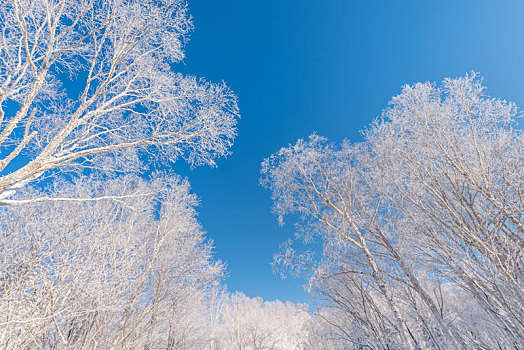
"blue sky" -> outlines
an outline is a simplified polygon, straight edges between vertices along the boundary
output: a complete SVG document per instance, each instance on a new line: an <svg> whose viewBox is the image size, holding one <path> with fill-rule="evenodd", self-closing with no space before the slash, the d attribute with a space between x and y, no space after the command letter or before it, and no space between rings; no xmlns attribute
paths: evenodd
<svg viewBox="0 0 524 350"><path fill-rule="evenodd" d="M242 115L238 125L238 135L230 157L218 161L218 168L201 167L190 171L181 161L176 164L175 171L188 177L201 202L199 219L215 244L217 257L227 262L229 277L226 282L230 291L241 291L250 296L304 302L309 300L299 281L291 278L284 280L272 272L270 262L280 243L294 234L291 222L282 228L270 211L271 203L268 192L258 185L260 162L280 148L316 132L338 142L345 138L360 142L360 131L382 112L392 96L399 93L402 85L422 81L440 81L445 77L461 76L472 70L480 72L491 96L505 98L524 107L524 1L431 1L255 0L191 0L190 11L194 18L195 30L186 51L187 57L179 70L216 82L224 80L237 94Z"/></svg>

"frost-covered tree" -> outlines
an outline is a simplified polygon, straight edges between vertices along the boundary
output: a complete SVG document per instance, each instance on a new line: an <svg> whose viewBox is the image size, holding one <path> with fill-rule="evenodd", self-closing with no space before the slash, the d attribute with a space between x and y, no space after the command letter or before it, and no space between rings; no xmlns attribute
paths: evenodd
<svg viewBox="0 0 524 350"><path fill-rule="evenodd" d="M376 348L403 347L459 348L512 346L523 343L524 289L522 278L524 269L523 239L524 139L522 132L515 129L516 108L512 103L487 97L478 79L473 74L462 78L446 79L441 88L429 83L406 86L380 118L365 132L365 142L353 144L346 141L338 148L316 135L283 149L263 163L262 180L272 191L275 212L282 218L286 214L301 213L302 227L299 234L307 244L319 236L323 241L323 255L316 260L310 252L300 253L289 243L276 258L278 263L309 271L314 285L322 300L333 309L331 320L340 333L360 346ZM460 317L465 309L453 300L459 297L468 299L470 311L490 320L477 329Z"/></svg>
<svg viewBox="0 0 524 350"><path fill-rule="evenodd" d="M184 0L7 0L0 3L0 348L106 349L135 348L201 349L208 344L207 321L212 287L222 275L222 265L212 261L211 248L195 218L195 196L189 193L189 184L176 177L149 173L150 180L139 179L136 175L157 165L168 165L181 157L191 165L213 164L216 157L226 155L236 133L236 120L239 114L235 95L222 83L214 84L175 71L175 65L184 58L183 49L193 25Z"/></svg>
<svg viewBox="0 0 524 350"><path fill-rule="evenodd" d="M55 172L68 172L83 169L132 172L139 171L149 162L170 162L181 157L193 165L212 164L215 157L227 154L235 134L235 126L238 113L236 98L224 84L213 84L194 77L175 73L173 65L184 58L183 47L193 26L184 0L7 0L0 3L0 204L14 203L9 198L16 188Z"/></svg>
<svg viewBox="0 0 524 350"><path fill-rule="evenodd" d="M283 303L279 301L264 301L260 298L250 298L241 293L230 294L226 292L219 295L215 310L215 319L212 323L210 350L227 350L231 349L246 350L305 350L312 320L305 306L293 304L289 302Z"/></svg>
<svg viewBox="0 0 524 350"><path fill-rule="evenodd" d="M392 100L392 106L384 114L385 121L376 125L366 134L370 150L369 156L374 158L373 181L380 181L379 192L400 215L398 233L410 238L412 244L431 267L445 278L453 281L468 291L489 314L501 333L511 335L522 347L524 330L524 136L521 129L515 129L517 112L514 104L485 96L483 87L474 74L463 78L445 80L442 89L428 83L404 88L403 93Z"/></svg>
<svg viewBox="0 0 524 350"><path fill-rule="evenodd" d="M48 192L59 197L80 198L89 197L98 199L93 201L43 202L24 205L3 207L0 214L0 347L7 349L35 348L46 349L114 349L125 348L202 349L206 342L206 324L209 298L214 284L222 275L222 265L212 261L212 246L205 240L200 226L195 218L195 196L189 193L188 183L177 178L158 176L155 180L145 181L129 175L112 181L82 180L75 184L57 183ZM113 194L116 188L141 195L117 199L104 199L108 193ZM41 190L35 190L29 195L38 199Z"/></svg>

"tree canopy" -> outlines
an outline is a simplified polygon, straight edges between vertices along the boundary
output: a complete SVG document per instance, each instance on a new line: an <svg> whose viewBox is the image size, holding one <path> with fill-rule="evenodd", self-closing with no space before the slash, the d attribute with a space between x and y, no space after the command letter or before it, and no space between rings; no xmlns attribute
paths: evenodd
<svg viewBox="0 0 524 350"><path fill-rule="evenodd" d="M444 81L441 87L427 82L404 87L401 94L395 97L379 119L365 131L365 141L358 143L344 142L339 148L317 134L281 150L262 163L262 182L271 190L275 212L282 221L284 215L300 213L301 228L299 236L307 243L319 237L323 243L322 255L315 259L310 251L301 253L289 243L276 258L276 263L311 273L311 282L329 306L345 317L333 320L347 336L373 348L404 347L412 348L442 346L446 348L523 344L524 294L524 217L523 213L524 165L524 135L516 126L517 111L514 104L488 97L476 73ZM471 327L468 314L478 313L489 322ZM468 297L466 312L455 300Z"/></svg>

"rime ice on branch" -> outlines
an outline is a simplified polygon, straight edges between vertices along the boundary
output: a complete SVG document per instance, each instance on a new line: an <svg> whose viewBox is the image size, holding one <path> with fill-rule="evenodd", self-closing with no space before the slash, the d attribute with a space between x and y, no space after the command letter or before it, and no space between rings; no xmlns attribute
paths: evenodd
<svg viewBox="0 0 524 350"><path fill-rule="evenodd" d="M235 96L223 83L213 84L197 78L176 73L172 66L184 58L183 48L193 27L184 0L143 0L139 1L109 0L8 0L0 3L0 197L5 201L15 189L35 180L52 171L68 172L82 169L137 172L152 158L159 162L171 162L181 157L192 165L213 164L216 157L226 155L236 133L235 125L239 113Z"/></svg>

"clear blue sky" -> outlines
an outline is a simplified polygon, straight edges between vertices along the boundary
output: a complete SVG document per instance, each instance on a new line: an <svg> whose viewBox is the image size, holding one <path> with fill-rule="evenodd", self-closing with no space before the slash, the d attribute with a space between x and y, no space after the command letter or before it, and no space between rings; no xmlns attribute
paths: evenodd
<svg viewBox="0 0 524 350"><path fill-rule="evenodd" d="M190 178L194 192L201 197L200 220L216 247L216 256L228 264L229 277L226 282L230 291L239 290L250 296L304 302L308 300L300 281L290 278L283 280L272 272L270 262L280 243L292 235L294 227L289 224L281 228L270 211L271 203L268 192L259 186L258 179L261 161L279 149L315 131L337 142L345 138L361 141L360 131L375 118L404 84L422 81L440 81L445 77L462 75L474 69L482 74L490 95L505 98L524 107L524 1L386 1L314 0L191 0L190 7L196 28L187 47L185 65L180 70L217 82L223 80L237 93L242 114L232 155L219 161L217 168L200 167L191 171L179 161L174 170Z"/></svg>

